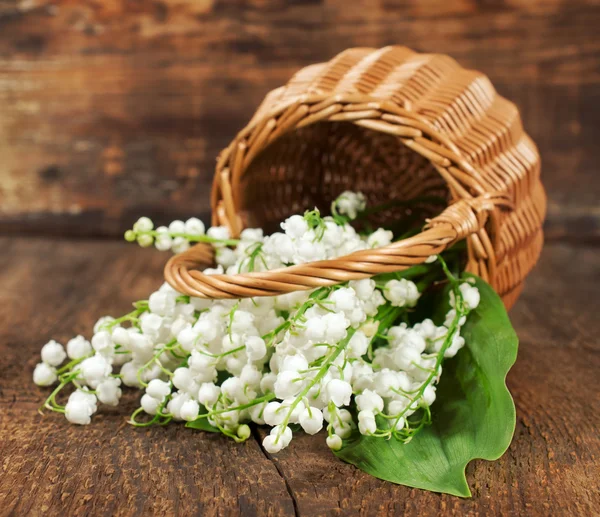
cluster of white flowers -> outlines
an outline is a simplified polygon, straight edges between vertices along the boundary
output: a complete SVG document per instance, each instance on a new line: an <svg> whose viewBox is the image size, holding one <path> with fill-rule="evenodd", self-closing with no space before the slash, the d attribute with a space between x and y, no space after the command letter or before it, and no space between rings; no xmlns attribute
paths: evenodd
<svg viewBox="0 0 600 517"><path fill-rule="evenodd" d="M125 239L130 242L137 241L141 247L148 247L154 245L160 251L172 251L176 253L181 253L189 249L191 243L200 242L208 242L223 246L228 244L230 237L228 229L224 227L213 227L206 230L205 224L199 219L194 217L186 221L176 220L165 226L154 227L153 221L147 217L140 217L132 229L125 232Z"/></svg>
<svg viewBox="0 0 600 517"><path fill-rule="evenodd" d="M416 283L399 274L277 296L238 300L209 300L184 296L165 283L145 301L135 303L135 310L119 319L104 317L96 323L91 343L80 335L68 342L66 350L53 340L42 348L42 361L34 370L34 383L44 387L60 381L45 406L63 413L70 422L87 425L100 404L117 405L121 396L121 384L144 391L139 408L132 416L132 424L143 425L178 420L208 425L241 442L250 436L249 422L273 427L262 444L272 454L287 446L292 438L291 424L298 424L306 433L315 434L326 426L328 446L338 450L355 429L362 434L409 440L416 427L429 418L429 406L434 402L443 358L454 356L465 343L459 332L468 312L476 307L480 298L476 288L451 276L451 309L441 327L427 319L410 327L408 314L421 297ZM367 236L359 235L348 222L337 217L321 217L317 210L286 219L281 225L283 232L264 237L260 229L245 229L233 248L226 228L216 227L204 232L204 225L195 218L155 229L148 218L139 219L127 239L162 249L181 251L204 235L216 248L217 267L205 273L259 271L340 256L356 250L386 245L392 241L391 232L380 229ZM335 202L338 212L353 218L364 206L364 197L346 192ZM70 383L76 388L63 407L56 400L57 392ZM146 422L138 422L139 415L147 414Z"/></svg>
<svg viewBox="0 0 600 517"><path fill-rule="evenodd" d="M332 212L335 214L345 215L351 220L356 218L359 213L365 210L366 206L366 199L363 193L347 191L341 194L334 202L332 205Z"/></svg>

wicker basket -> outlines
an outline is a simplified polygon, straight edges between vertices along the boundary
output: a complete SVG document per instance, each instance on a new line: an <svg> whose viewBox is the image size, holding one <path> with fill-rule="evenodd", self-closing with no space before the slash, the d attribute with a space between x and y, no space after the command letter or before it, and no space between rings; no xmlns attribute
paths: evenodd
<svg viewBox="0 0 600 517"><path fill-rule="evenodd" d="M441 251L460 239L468 239L467 270L485 278L503 297L505 304L510 307L519 295L523 280L537 261L543 242L542 226L547 202L540 178L540 159L535 145L523 130L517 107L497 94L486 75L461 68L450 56L416 53L401 46L378 49L364 48L348 49L327 62L303 68L283 87L269 93L249 123L219 156L212 192L213 224L227 225L235 236L247 226L271 229L285 217L316 205L324 209L342 190L362 190L370 205L403 200L378 215L375 224L410 217L428 223L420 234L379 249L360 251L338 259L295 266L271 272L205 276L198 269L214 260L211 247L202 243L171 259L165 269L165 277L178 291L199 297L228 298L273 295L337 283L410 267Z"/></svg>

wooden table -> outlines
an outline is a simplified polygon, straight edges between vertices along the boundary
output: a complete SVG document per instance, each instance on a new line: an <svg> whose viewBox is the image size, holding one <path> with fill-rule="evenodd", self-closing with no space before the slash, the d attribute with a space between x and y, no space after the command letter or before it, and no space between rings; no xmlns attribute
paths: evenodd
<svg viewBox="0 0 600 517"><path fill-rule="evenodd" d="M0 236L0 344L0 515L294 515L577 515L600 515L600 364L599 287L600 197L598 129L600 125L600 5L590 0L485 2L458 0L327 0L244 0L107 0L0 1ZM272 458L260 447L260 430L245 444L237 445L221 437L186 430L180 425L144 430L129 427L125 417L137 405L133 392L119 410L102 410L90 427L71 426L59 415L40 416L36 410L48 392L33 385L31 375L42 345L51 337L64 341L78 333L87 335L99 315L125 313L133 300L145 298L159 284L165 256L118 241L139 215L149 215L162 224L177 217L208 216L210 187L215 157L248 120L268 90L281 86L299 67L326 60L350 46L379 46L402 44L421 51L449 53L463 65L487 73L499 92L518 104L525 128L541 149L543 180L549 194L545 253L511 315L521 339L521 354L507 381L517 404L517 429L511 449L497 463L473 462L467 471L474 498L466 500L398 487L372 478L334 459L321 437L299 437L282 453Z"/></svg>
<svg viewBox="0 0 600 517"><path fill-rule="evenodd" d="M37 388L30 378L42 344L52 337L64 341L78 332L89 336L91 327L99 315L125 313L133 300L145 298L160 283L164 254L113 241L73 240L58 241L35 238L0 238L0 282L0 514L5 515L291 515L583 515L598 515L600 504L600 402L599 389L600 355L598 314L600 270L598 247L550 242L521 299L511 314L521 340L519 357L507 380L517 406L517 428L510 450L497 462L474 461L467 470L474 497L468 500L397 486L371 477L333 457L324 443L324 436L298 436L287 450L273 457L260 446L263 430L254 430L254 436L241 446L221 436L187 430L181 425L147 429L132 428L125 419L136 404L135 392L127 396L125 405L113 410L103 408L88 427L71 426L58 414L39 415L37 410L49 390Z"/></svg>

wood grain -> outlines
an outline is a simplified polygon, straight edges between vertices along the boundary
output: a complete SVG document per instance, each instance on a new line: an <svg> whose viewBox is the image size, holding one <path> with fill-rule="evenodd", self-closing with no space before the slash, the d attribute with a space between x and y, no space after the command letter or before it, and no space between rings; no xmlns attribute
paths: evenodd
<svg viewBox="0 0 600 517"><path fill-rule="evenodd" d="M597 380L600 363L599 326L596 312L600 271L597 248L570 244L549 244L511 316L521 340L519 357L507 380L517 406L517 431L509 451L497 462L475 461L467 468L474 498L467 500L396 486L373 478L333 458L322 437L298 436L289 448L274 458L265 453L260 445L261 429L255 430L255 438L239 446L219 436L190 431L178 425L139 431L124 423L135 402L134 392L127 395L127 405L113 410L103 409L90 427L73 427L58 415L40 416L36 411L48 392L34 386L30 378L42 344L51 337L64 341L78 332L86 335L99 315L125 313L133 300L143 298L159 285L166 255L117 242L0 238L0 307L0 468L0 515L309 515L530 515L597 515L600 502L599 460L600 396Z"/></svg>
<svg viewBox="0 0 600 517"><path fill-rule="evenodd" d="M138 406L134 392L129 394L126 405L99 415L97 426L84 428L66 425L57 415L40 416L37 411L45 391L38 389L29 381L39 340L53 334L65 340L74 332L89 334L90 327L101 313L126 312L134 299L145 297L160 284L160 265L165 257L142 254L132 248L126 249L120 244L15 240L11 243L2 238L2 244L15 260L3 265L1 300L4 308L0 325L0 348L4 357L0 362L0 454L2 469L0 484L0 515L220 515L228 514L277 516L293 514L293 505L285 486L273 463L267 459L256 441L251 440L240 446L211 434L190 432L182 426L139 430L127 425L125 417Z"/></svg>
<svg viewBox="0 0 600 517"><path fill-rule="evenodd" d="M598 2L548 0L496 2L389 0L382 2L251 0L247 2L216 0L107 1L43 0L0 4L0 231L72 235L118 235L143 213L162 222L193 213L207 218L210 183L216 155L247 121L267 91L284 83L299 67L328 59L346 47L404 44L418 50L449 53L464 65L487 72L501 94L513 99L521 108L524 124L542 151L544 180L550 194L548 237L561 238L576 235L595 241L600 235L599 182L595 166L600 160L600 149L596 144L600 122L600 41L597 36L600 8Z"/></svg>

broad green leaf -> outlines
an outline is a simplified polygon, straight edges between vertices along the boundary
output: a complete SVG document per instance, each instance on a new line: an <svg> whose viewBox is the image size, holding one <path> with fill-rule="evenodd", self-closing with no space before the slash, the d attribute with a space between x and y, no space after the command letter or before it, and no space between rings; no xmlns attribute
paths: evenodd
<svg viewBox="0 0 600 517"><path fill-rule="evenodd" d="M476 283L482 297L479 307L470 314L462 332L467 344L453 359L444 362L443 373L437 391L437 399L432 408L432 424L422 430L406 445L398 441L357 435L349 440L343 449L336 453L339 458L378 478L413 487L465 497L471 496L465 473L466 465L474 459L496 460L505 452L511 441L515 426L515 406L505 383L507 373L516 360L518 341L501 300L491 287L477 277Z"/></svg>

